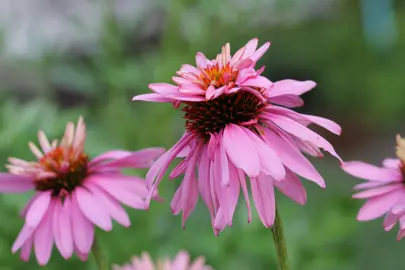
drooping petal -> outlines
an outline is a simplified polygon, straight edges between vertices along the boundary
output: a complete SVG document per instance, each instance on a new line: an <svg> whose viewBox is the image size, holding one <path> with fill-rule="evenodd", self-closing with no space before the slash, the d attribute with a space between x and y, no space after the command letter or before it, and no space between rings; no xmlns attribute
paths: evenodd
<svg viewBox="0 0 405 270"><path fill-rule="evenodd" d="M26 192L33 189L34 187L34 180L32 177L24 175L20 175L5 173L0 173L0 192L3 193L13 193Z"/></svg>
<svg viewBox="0 0 405 270"><path fill-rule="evenodd" d="M276 180L283 180L285 176L285 170L283 165L276 153L260 138L249 130L245 128L242 128L245 133L250 137L257 151L260 160L260 164L263 172L271 176Z"/></svg>
<svg viewBox="0 0 405 270"><path fill-rule="evenodd" d="M300 107L304 105L304 101L299 97L294 95L289 94L287 95L283 95L270 98L270 102L276 104L291 108Z"/></svg>
<svg viewBox="0 0 405 270"><path fill-rule="evenodd" d="M228 124L225 128L222 140L222 144L223 143L229 158L235 166L245 171L250 177L254 177L258 175L260 171L260 160L255 145L249 137L241 128L236 125L232 124Z"/></svg>
<svg viewBox="0 0 405 270"><path fill-rule="evenodd" d="M140 101L157 102L170 102L174 100L172 98L168 98L156 93L150 93L148 94L143 94L135 96L132 99L132 101Z"/></svg>
<svg viewBox="0 0 405 270"><path fill-rule="evenodd" d="M300 95L309 91L315 87L316 83L312 81L299 81L288 79L284 80L283 80L275 82L274 83L272 90L270 92L270 96L273 97L290 94L299 96Z"/></svg>
<svg viewBox="0 0 405 270"><path fill-rule="evenodd" d="M269 48L271 43L269 42L267 42L260 47L260 48L255 51L255 52L250 58L253 62L257 62L264 54Z"/></svg>
<svg viewBox="0 0 405 270"><path fill-rule="evenodd" d="M76 198L76 194L72 193L71 205L72 209L71 210L72 216L71 220L72 224L72 233L73 231L74 244L78 251L83 254L89 254L94 238L94 226L84 215L80 209Z"/></svg>
<svg viewBox="0 0 405 270"><path fill-rule="evenodd" d="M119 203L100 187L92 183L86 183L85 186L89 187L90 185L90 188L96 195L98 199L102 204L102 207L105 207L111 217L124 227L129 227L130 225L130 220L128 215L121 205Z"/></svg>
<svg viewBox="0 0 405 270"><path fill-rule="evenodd" d="M401 161L399 159L395 158L387 158L383 160L383 166L389 168L397 168L401 165Z"/></svg>
<svg viewBox="0 0 405 270"><path fill-rule="evenodd" d="M286 171L286 175L285 180L281 181L274 181L273 184L285 195L291 199L302 205L306 204L306 191L300 180L294 173L287 169Z"/></svg>
<svg viewBox="0 0 405 270"><path fill-rule="evenodd" d="M85 189L80 187L75 190L77 202L79 207L82 212L89 220L102 229L106 231L110 231L112 229L112 225L111 220L109 214L104 207L100 207L101 202L96 196Z"/></svg>
<svg viewBox="0 0 405 270"><path fill-rule="evenodd" d="M360 178L372 181L382 181L386 182L397 181L402 181L402 175L399 169L382 168L369 164L359 161L352 161L350 162L346 162L342 165L342 169L349 174L354 176Z"/></svg>
<svg viewBox="0 0 405 270"><path fill-rule="evenodd" d="M268 129L262 129L264 132L264 137L267 145L275 151L285 166L301 176L313 181L322 187L325 187L325 183L322 177L314 167L301 153L297 148L290 144L286 142L274 133Z"/></svg>
<svg viewBox="0 0 405 270"><path fill-rule="evenodd" d="M55 240L55 243L62 256L66 259L71 258L74 248L73 242L73 238L71 226L71 204L70 200L65 200L63 204L59 201L55 202L52 221L52 229Z"/></svg>
<svg viewBox="0 0 405 270"><path fill-rule="evenodd" d="M253 199L258 213L261 220L264 226L268 228L272 226L274 222L275 218L275 211L276 211L274 191L273 184L271 177L261 174L256 178L251 178L251 186Z"/></svg>
<svg viewBox="0 0 405 270"><path fill-rule="evenodd" d="M356 218L360 221L367 221L375 219L383 215L391 209L405 193L402 189L398 191L395 191L376 197L369 199L361 208Z"/></svg>
<svg viewBox="0 0 405 270"><path fill-rule="evenodd" d="M17 237L17 238L13 244L12 249L12 253L14 253L22 247L27 242L28 242L30 238L32 242L32 236L35 229L27 224L26 222Z"/></svg>
<svg viewBox="0 0 405 270"><path fill-rule="evenodd" d="M339 156L335 151L333 147L329 142L319 135L306 127L295 121L285 116L281 115L277 115L273 114L270 119L272 121L278 126L284 130L297 137L310 142L328 152L337 158L341 163L343 162Z"/></svg>
<svg viewBox="0 0 405 270"><path fill-rule="evenodd" d="M47 212L51 202L51 193L48 191L40 194L38 196L35 201L33 201L30 207L27 211L26 217L26 221L27 225L35 229L44 217L45 213Z"/></svg>
<svg viewBox="0 0 405 270"><path fill-rule="evenodd" d="M52 250L53 244L52 221L53 212L54 206L54 200L49 207L47 212L45 214L37 228L34 234L34 243L35 253L37 260L40 265L46 265L50 258Z"/></svg>
<svg viewBox="0 0 405 270"><path fill-rule="evenodd" d="M250 78L246 80L242 83L242 86L246 86L262 88L269 89L272 87L273 83L265 77L261 76L257 76L257 77Z"/></svg>
<svg viewBox="0 0 405 270"><path fill-rule="evenodd" d="M397 183L399 184L394 184L381 187L378 187L362 191L352 196L352 198L359 199L366 199L379 196L385 194L389 193L396 190L401 190L401 189L405 191L405 188L402 183Z"/></svg>

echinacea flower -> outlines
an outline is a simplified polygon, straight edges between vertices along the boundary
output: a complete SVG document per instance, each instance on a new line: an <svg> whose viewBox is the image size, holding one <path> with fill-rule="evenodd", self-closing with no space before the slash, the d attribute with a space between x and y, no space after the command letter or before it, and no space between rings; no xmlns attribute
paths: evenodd
<svg viewBox="0 0 405 270"><path fill-rule="evenodd" d="M366 221L373 220L385 215L383 226L387 232L391 230L398 221L400 225L397 237L398 241L405 236L405 140L398 135L397 138L397 148L396 152L397 158L387 158L383 160L382 167L378 167L364 162L358 161L345 162L342 167L348 174L369 181L355 186L355 190L364 190L352 196L356 199L367 199L366 203L362 206L357 216L357 220L362 221Z"/></svg>
<svg viewBox="0 0 405 270"><path fill-rule="evenodd" d="M162 261L157 261L156 266L150 257L148 253L144 252L140 257L133 257L131 264L127 264L122 266L116 266L118 265L113 266L113 270L214 270L209 266L205 265L205 261L203 257L200 257L190 264L190 258L187 252L181 250L173 260L166 259Z"/></svg>
<svg viewBox="0 0 405 270"><path fill-rule="evenodd" d="M266 43L257 50L258 39L253 39L231 56L229 43L224 46L221 53L213 60L208 60L201 52L196 55L197 67L184 64L173 79L176 85L161 83L149 84L150 88L154 93L135 96L133 100L140 100L156 102L171 102L176 107L183 105L186 131L180 140L153 164L145 179L153 192L161 181L170 163L177 157L185 157L170 174L171 179L183 174L185 175L171 202L172 211L176 214L182 211L183 225L195 207L199 193L210 211L214 231L217 235L226 225L230 226L241 189L244 195L248 211L248 221L251 221L251 210L246 179L246 174L249 178L253 199L262 222L267 227L272 226L275 218L275 207L274 186L297 203L304 204L306 200L306 192L297 174L325 187L323 178L301 152L322 158L321 148L340 159L329 142L306 126L312 123L319 125L336 134L340 134L341 130L340 126L330 120L316 116L298 113L285 107L295 107L303 105L300 95L312 89L316 84L312 81L283 80L274 83L261 75L265 68L255 69L256 63L269 47L270 43Z"/></svg>
<svg viewBox="0 0 405 270"><path fill-rule="evenodd" d="M43 132L39 132L38 137L41 150L32 143L28 143L31 150L36 157L37 161L26 161L15 158L9 158L10 165L6 165L10 173L0 173L0 193L15 193L35 190L35 194L21 213L25 223L12 248L13 253L21 248L21 257L24 261L29 259L32 246L35 250L35 254L39 264L45 265L49 260L54 242L64 259L70 258L75 251L81 259L85 260L92 246L94 237L94 224L107 232L112 229L112 218L127 228L130 224L129 217L120 203L136 209L145 209L145 200L148 194L148 190L143 179L133 176L127 176L120 173L121 169L125 167L136 168L148 168L157 157L165 151L160 148L150 148L135 152L116 150L104 153L91 161L84 151L84 146L86 134L85 125L81 117L76 126L72 123L68 123L63 137L60 142L56 140L50 143Z"/></svg>

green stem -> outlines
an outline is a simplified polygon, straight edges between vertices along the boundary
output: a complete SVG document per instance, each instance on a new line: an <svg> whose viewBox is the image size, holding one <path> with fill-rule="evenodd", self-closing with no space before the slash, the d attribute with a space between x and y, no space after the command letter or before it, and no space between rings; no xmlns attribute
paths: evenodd
<svg viewBox="0 0 405 270"><path fill-rule="evenodd" d="M287 254L286 243L283 230L282 222L278 212L278 209L276 207L276 213L275 222L272 228L271 228L273 236L273 242L274 240L277 255L279 264L279 269L282 270L287 270L289 269L288 262L288 258Z"/></svg>
<svg viewBox="0 0 405 270"><path fill-rule="evenodd" d="M97 264L99 270L109 270L108 263L106 258L99 243L98 242L97 238L95 236L94 241L92 247L92 252Z"/></svg>

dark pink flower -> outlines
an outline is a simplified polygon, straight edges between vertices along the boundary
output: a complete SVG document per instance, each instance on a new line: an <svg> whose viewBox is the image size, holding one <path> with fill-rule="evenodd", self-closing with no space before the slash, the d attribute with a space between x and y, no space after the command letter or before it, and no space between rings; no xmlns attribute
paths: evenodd
<svg viewBox="0 0 405 270"><path fill-rule="evenodd" d="M352 196L353 198L360 199L366 199L367 201L361 208L356 219L360 221L367 221L375 219L385 215L385 217L383 225L386 231L391 230L399 221L400 227L397 237L397 241L401 239L405 236L405 150L405 140L398 135L397 138L397 158L388 158L383 161L382 167L378 167L373 165L358 161L345 162L342 167L346 172L353 176L367 180L368 182L359 184L354 188L362 191Z"/></svg>
<svg viewBox="0 0 405 270"><path fill-rule="evenodd" d="M157 261L156 266L153 261L150 257L148 253L143 253L141 257L133 257L131 264L127 264L122 266L116 266L118 265L113 266L113 270L214 270L209 266L205 265L205 261L203 257L197 258L194 262L190 263L190 258L188 253L184 251L180 251L177 255L173 260L166 259L162 261L162 260Z"/></svg>
<svg viewBox="0 0 405 270"><path fill-rule="evenodd" d="M39 132L38 136L41 150L32 143L28 144L38 160L30 162L15 158L9 158L10 165L6 166L10 173L0 173L0 193L15 193L35 190L35 194L22 212L25 223L12 248L13 253L21 248L21 257L24 261L29 259L32 246L35 250L35 254L39 264L45 265L50 257L54 242L57 248L65 259L70 258L75 251L82 260L86 259L93 243L95 225L106 231L110 231L112 227L112 218L127 228L130 224L129 217L120 203L136 209L145 209L145 200L148 194L148 190L143 179L133 176L127 176L120 173L121 169L125 167L136 168L148 168L156 158L165 151L161 148L151 148L133 152L118 150L107 152L91 160L84 152L84 146L86 134L84 120L80 118L76 127L72 122L67 124L65 134L60 142L56 140L50 143L43 132Z"/></svg>
<svg viewBox="0 0 405 270"><path fill-rule="evenodd" d="M170 174L171 179L184 174L183 180L173 198L171 206L174 213L183 212L183 225L193 210L200 194L210 212L215 233L223 230L226 225L232 226L232 219L241 189L245 199L248 211L248 221L251 221L251 210L246 179L246 174L250 179L251 191L256 208L263 223L267 227L272 226L275 216L275 206L274 187L298 203L304 204L306 200L306 192L297 174L325 187L323 178L301 152L322 158L321 148L340 159L329 142L307 127L313 123L321 126L336 134L340 134L342 128L330 120L316 116L301 114L285 107L295 107L303 105L300 95L312 89L316 84L312 81L297 81L289 79L273 83L262 75L264 68L255 69L256 63L269 47L270 43L266 43L257 50L258 39L253 39L231 56L229 43L224 46L221 53L213 60L209 60L201 53L196 54L197 67L184 64L173 79L175 84L157 83L149 86L154 93L135 96L133 100L140 100L156 102L171 102L176 107L183 105L186 131L180 140L152 166L147 176L147 181L152 191L156 189L171 162L177 157L184 158Z"/></svg>

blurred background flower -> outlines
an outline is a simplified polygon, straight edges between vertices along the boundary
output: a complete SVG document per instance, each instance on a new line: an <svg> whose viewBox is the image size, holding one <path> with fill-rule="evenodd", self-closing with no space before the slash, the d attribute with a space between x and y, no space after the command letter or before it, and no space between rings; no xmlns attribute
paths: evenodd
<svg viewBox="0 0 405 270"><path fill-rule="evenodd" d="M265 76L274 81L288 77L299 80L312 79L318 83L317 88L304 96L305 106L300 112L325 116L341 124L343 131L341 138L320 130L316 130L332 143L344 160L362 160L376 165L395 150L394 134L405 132L404 119L405 107L403 73L405 64L405 2L400 0L385 1L337 0L259 0L255 1L233 0L163 0L137 1L126 0L94 1L37 0L32 3L20 0L3 0L0 4L0 162L5 165L8 155L31 159L25 142L35 140L37 129L43 129L50 138L63 136L64 123L84 114L87 125L86 151L92 157L101 152L118 148L132 150L159 145L170 147L181 135L184 123L179 120L181 113L164 104L132 103L131 98L135 95L148 92L147 85L152 82L169 82L172 75L184 63L194 63L195 52L202 50L209 59L215 57L219 47L227 42L237 49L253 37L272 42L272 49L260 60L266 67ZM308 200L305 209L276 193L285 226L292 267L301 270L346 270L379 269L396 270L405 267L405 262L398 260L403 253L405 242L395 243L396 232L383 232L380 220L364 223L356 222L356 215L363 202L351 199L353 185L358 182L343 172L331 157L315 164L327 183L326 191L307 183ZM142 250L151 250L151 257L174 256L180 248L187 247L192 257L203 254L215 269L253 270L276 269L276 259L270 231L262 226L256 215L250 225L246 225L246 212L243 206L238 208L232 228L217 237L212 235L207 211L200 201L185 230L181 229L180 220L172 215L168 203L155 203L148 212L132 210L130 217L133 225L129 229L117 227L112 234L99 232L101 245L108 250L109 260L123 265L133 253L140 254ZM10 248L23 222L17 214L31 195L0 196L0 269L40 269L33 260L28 264L22 263L17 255L11 255ZM64 261L58 254L54 254L46 269L95 269L92 260L85 264L76 259ZM175 184L164 181L160 189L161 196L169 201L179 181ZM373 17L380 21L377 31Z"/></svg>

